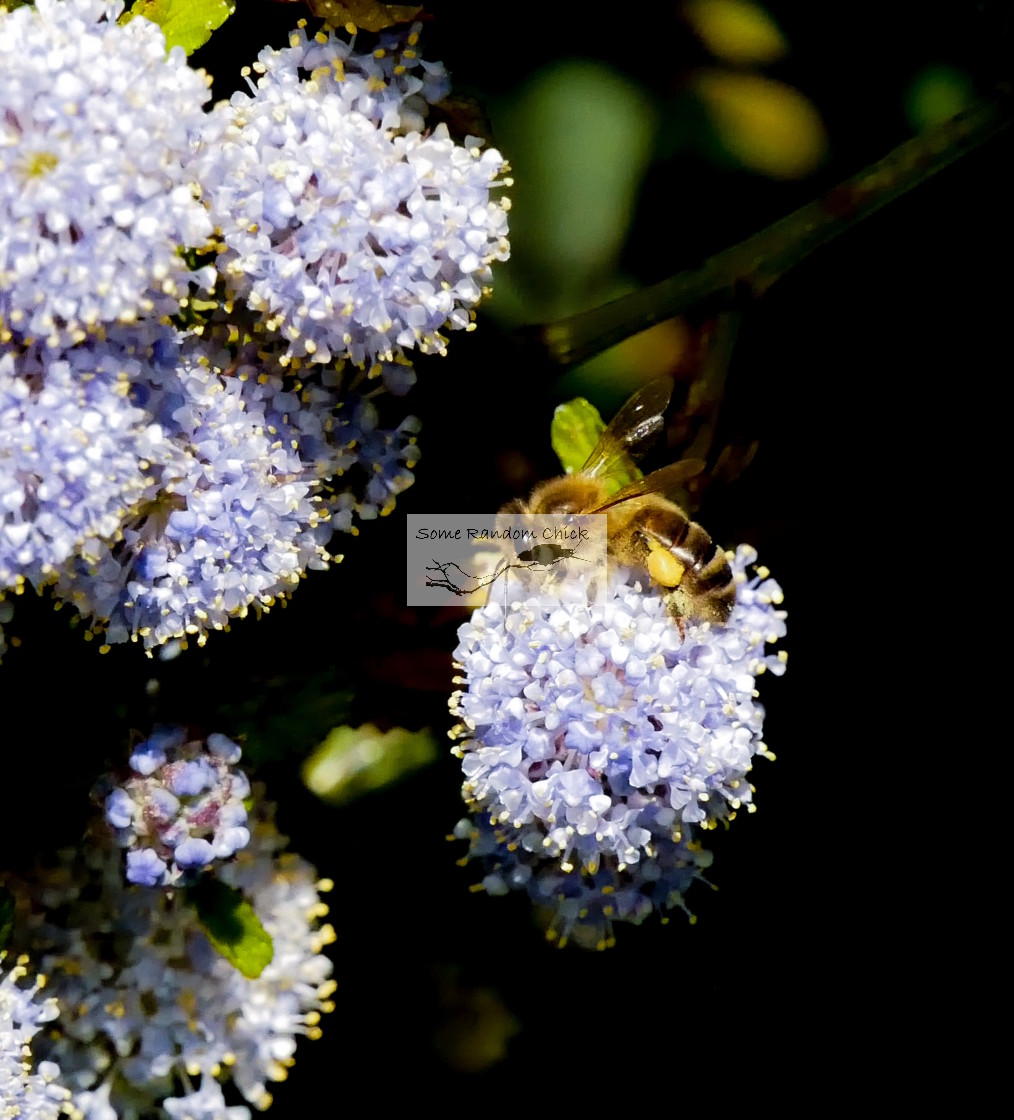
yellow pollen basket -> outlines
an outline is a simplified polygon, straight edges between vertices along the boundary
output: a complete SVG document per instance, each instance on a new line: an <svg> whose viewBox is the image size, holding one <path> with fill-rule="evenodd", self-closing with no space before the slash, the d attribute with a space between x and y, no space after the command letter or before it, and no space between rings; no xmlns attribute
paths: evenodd
<svg viewBox="0 0 1014 1120"><path fill-rule="evenodd" d="M647 567L649 575L656 583L668 588L673 588L679 585L685 572L685 567L670 550L653 540L649 540L650 553L648 559Z"/></svg>

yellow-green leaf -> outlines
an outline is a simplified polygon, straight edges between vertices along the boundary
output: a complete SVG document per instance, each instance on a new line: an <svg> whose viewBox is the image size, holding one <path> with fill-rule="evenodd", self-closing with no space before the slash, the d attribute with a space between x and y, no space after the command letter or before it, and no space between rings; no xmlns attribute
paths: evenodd
<svg viewBox="0 0 1014 1120"><path fill-rule="evenodd" d="M791 86L759 75L716 70L702 73L696 78L695 89L704 104L721 144L730 155L747 168L775 178L798 178L814 171L826 155L827 139L820 115L807 97Z"/></svg>
<svg viewBox="0 0 1014 1120"><path fill-rule="evenodd" d="M603 420L595 407L584 398L579 397L556 407L551 426L551 444L566 473L570 474L580 469L587 460L605 427Z"/></svg>
<svg viewBox="0 0 1014 1120"><path fill-rule="evenodd" d="M377 32L398 24L410 22L417 17L422 10L422 5L403 5L382 3L377 0L307 0L311 12L334 27L345 27L353 33L358 29Z"/></svg>
<svg viewBox="0 0 1014 1120"><path fill-rule="evenodd" d="M165 35L167 47L182 46L188 55L208 41L213 31L220 27L235 10L235 0L135 0L134 5L120 17L120 22L125 24L136 16L141 16L159 25Z"/></svg>
<svg viewBox="0 0 1014 1120"><path fill-rule="evenodd" d="M331 804L345 804L366 793L392 783L409 773L434 761L437 756L437 744L430 730L414 732L398 727L382 732L371 723L360 727L342 726L334 728L302 766L303 782L311 792Z"/></svg>
<svg viewBox="0 0 1014 1120"><path fill-rule="evenodd" d="M551 444L567 474L580 470L588 459L605 427L598 410L584 398L576 398L557 407L551 426ZM618 464L610 470L608 480L603 479L610 492L615 492L634 480L642 477L642 473L633 460L629 458L626 469L620 470Z"/></svg>
<svg viewBox="0 0 1014 1120"><path fill-rule="evenodd" d="M698 36L712 53L723 60L738 65L771 63L783 56L787 49L785 38L771 17L762 7L747 0L688 0L683 9L684 14Z"/></svg>
<svg viewBox="0 0 1014 1120"><path fill-rule="evenodd" d="M188 900L194 904L200 924L213 947L246 977L256 979L273 958L273 942L251 906L245 899L240 891L210 876L206 876L187 892Z"/></svg>
<svg viewBox="0 0 1014 1120"><path fill-rule="evenodd" d="M953 66L937 64L923 69L912 81L905 95L905 114L911 126L917 131L924 131L949 120L969 107L975 100L974 87L968 74Z"/></svg>

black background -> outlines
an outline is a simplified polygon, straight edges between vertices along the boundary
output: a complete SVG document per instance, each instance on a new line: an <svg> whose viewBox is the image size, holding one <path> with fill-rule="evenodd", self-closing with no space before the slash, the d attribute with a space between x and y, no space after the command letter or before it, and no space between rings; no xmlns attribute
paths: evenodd
<svg viewBox="0 0 1014 1120"><path fill-rule="evenodd" d="M981 775L969 759L983 748L982 700L990 701L977 627L1002 612L994 535L1007 505L996 466L1005 437L999 388L1009 374L1011 216L1008 136L971 155L801 264L746 313L733 358L723 416L761 446L748 473L700 513L716 540L753 542L787 594L789 672L761 679L766 741L779 758L753 770L759 812L708 838L718 892L698 885L687 900L699 919L617 929L618 947L604 954L550 948L530 918L525 898L469 894L479 871L455 866L464 846L443 839L460 815L458 762L448 754L417 775L339 811L323 806L301 787L296 763L311 745L294 733L291 756L261 767L293 846L337 882L331 896L337 1007L275 1097L280 1117L347 1108L351 1091L366 1090L375 1109L419 1103L518 1112L579 1104L587 1092L627 1094L631 1109L658 1097L674 1107L736 1105L769 1079L787 1104L806 1074L842 1091L860 1082L931 1007L923 961L964 893L960 819ZM164 664L128 644L102 656L46 606L21 601L12 630L23 639L0 670L7 724L3 784L23 807L0 821L0 843L19 865L41 848L77 839L88 807L81 794L104 764L120 757L130 729L172 719L229 732L228 715L258 695L279 709L301 676L355 692L347 722L433 728L443 737L457 616L404 609L404 514L492 509L532 480L558 472L547 441L556 373L483 318L476 333L451 336L448 358L418 361L419 383L405 403L423 422L418 478L390 518L366 527L329 574L311 574L288 605ZM794 49L775 73L805 91L822 111L832 143L832 159L809 181L779 184L704 162L684 167L674 244L658 253L656 212L675 205L658 186L670 169L657 166L647 180L624 264L645 283L733 243L879 157L909 134L899 106L908 81L921 66L940 59L967 68L985 93L1002 75L1001 7L962 5L772 6ZM424 53L445 61L458 87L504 99L542 64L566 56L596 56L659 90L700 50L675 18L617 9L605 26L575 4L515 7L432 3ZM489 1029L456 991L493 989L520 1026L504 1061L473 1075L454 1070L437 1043L449 1033ZM241 1L237 15L198 57L216 76L249 61L263 41L281 42L299 7Z"/></svg>

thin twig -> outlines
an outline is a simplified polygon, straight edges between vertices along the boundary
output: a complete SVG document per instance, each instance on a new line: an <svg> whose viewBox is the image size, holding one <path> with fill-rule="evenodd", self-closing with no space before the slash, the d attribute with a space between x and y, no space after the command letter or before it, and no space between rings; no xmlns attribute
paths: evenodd
<svg viewBox="0 0 1014 1120"><path fill-rule="evenodd" d="M790 268L820 247L1006 129L1011 123L1009 106L998 101L983 103L896 147L889 154L822 196L740 243L708 259L700 268L681 272L654 285L629 294L601 306L531 329L530 333L552 363L562 368L580 362L659 322L704 305L710 312L741 305L744 299L762 295Z"/></svg>

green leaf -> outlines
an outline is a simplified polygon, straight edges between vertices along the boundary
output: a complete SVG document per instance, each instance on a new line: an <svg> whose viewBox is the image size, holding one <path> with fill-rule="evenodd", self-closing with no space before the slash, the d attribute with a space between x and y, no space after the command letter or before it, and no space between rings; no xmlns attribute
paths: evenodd
<svg viewBox="0 0 1014 1120"><path fill-rule="evenodd" d="M968 74L954 66L936 64L924 68L913 80L906 93L904 102L905 114L910 125L917 131L924 131L951 119L974 104L975 93L972 81Z"/></svg>
<svg viewBox="0 0 1014 1120"><path fill-rule="evenodd" d="M557 407L554 413L551 428L551 444L566 473L570 474L582 468L606 426L596 408L584 398L577 398Z"/></svg>
<svg viewBox="0 0 1014 1120"><path fill-rule="evenodd" d="M712 53L725 61L738 66L763 65L775 62L787 53L788 45L783 35L768 13L750 0L690 0L681 7L681 14Z"/></svg>
<svg viewBox="0 0 1014 1120"><path fill-rule="evenodd" d="M182 46L188 55L207 42L212 32L222 25L235 10L235 0L135 0L134 5L120 17L121 24L127 24L134 16L141 16L159 25L163 29L168 49L177 45Z"/></svg>
<svg viewBox="0 0 1014 1120"><path fill-rule="evenodd" d="M242 892L208 876L187 891L187 898L195 907L199 921L212 946L247 978L256 979L273 958L273 942L251 906L244 898Z"/></svg>
<svg viewBox="0 0 1014 1120"><path fill-rule="evenodd" d="M302 766L303 782L311 792L330 804L345 804L366 793L391 784L404 776L433 762L437 756L437 743L430 729L412 732L398 726L383 733L371 723L359 727L343 726L334 728Z"/></svg>
<svg viewBox="0 0 1014 1120"><path fill-rule="evenodd" d="M584 398L576 398L557 407L555 411L551 427L551 443L567 474L580 470L587 461L606 426L596 408ZM610 493L615 493L630 482L642 477L642 473L632 459L628 459L622 471L618 464L610 470L608 479L602 478Z"/></svg>
<svg viewBox="0 0 1014 1120"><path fill-rule="evenodd" d="M0 887L0 952L4 951L10 943L13 930L15 897L7 888Z"/></svg>

